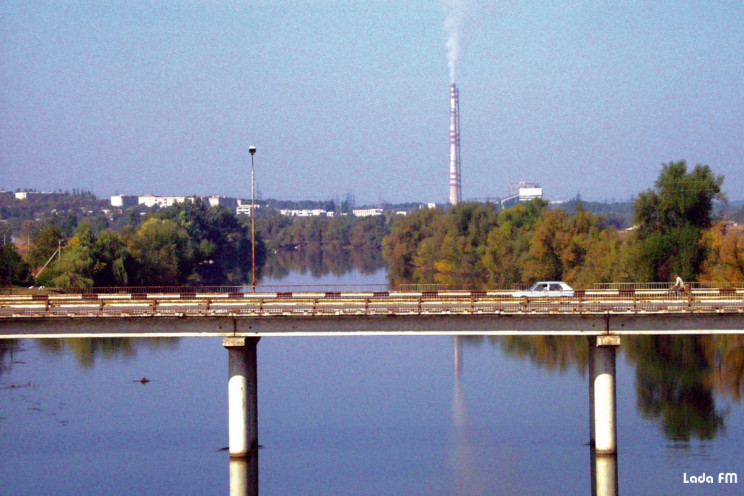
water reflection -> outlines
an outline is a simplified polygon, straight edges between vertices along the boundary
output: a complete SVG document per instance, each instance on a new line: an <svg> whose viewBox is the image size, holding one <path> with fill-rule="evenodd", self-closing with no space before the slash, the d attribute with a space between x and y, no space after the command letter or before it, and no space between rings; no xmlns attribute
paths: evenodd
<svg viewBox="0 0 744 496"><path fill-rule="evenodd" d="M575 367L582 376L586 373L588 366L589 347L587 339L570 336L505 336L491 339L499 343L501 350L507 355L529 360L529 362L552 371L565 372Z"/></svg>
<svg viewBox="0 0 744 496"><path fill-rule="evenodd" d="M658 422L667 438L674 441L688 441L692 438L703 440L713 439L724 430L726 413L717 408L714 396L714 384L721 368L716 366L710 350L718 347L731 336L639 336L622 343L629 360L636 363L636 378L637 408L642 415ZM742 355L734 353L730 358ZM740 375L736 382L742 381Z"/></svg>
<svg viewBox="0 0 744 496"><path fill-rule="evenodd" d="M592 486L591 491L592 496L618 496L618 474L617 455L597 455L593 447L590 448L590 465Z"/></svg>
<svg viewBox="0 0 744 496"><path fill-rule="evenodd" d="M259 492L258 478L259 474L258 469L258 449L251 451L248 457L244 458L231 458L229 462L230 488L230 496L258 496Z"/></svg>
<svg viewBox="0 0 744 496"><path fill-rule="evenodd" d="M456 387L459 386L459 379L462 372L463 365L462 360L463 356L462 347L462 336L453 336L454 364L454 369L455 381Z"/></svg>
<svg viewBox="0 0 744 496"><path fill-rule="evenodd" d="M744 335L725 335L707 336L685 335L681 336L623 336L620 350L636 368L637 410L645 417L656 421L667 438L674 441L688 442L692 439L710 440L725 430L725 421L728 411L717 406L716 400L728 397L738 404L744 393ZM587 374L589 349L586 337L538 336L532 337L510 336L489 338L507 355L520 358L548 370L565 372L574 368L582 375ZM465 338L469 341L480 342L481 338Z"/></svg>
<svg viewBox="0 0 744 496"><path fill-rule="evenodd" d="M460 386L463 368L463 342L480 345L485 342L483 337L458 337L453 338L454 371L453 418L450 464L454 470L455 493L461 494L486 494L488 487L478 465L479 460L473 452L468 429L469 424L466 401ZM582 375L588 368L588 340L569 337L537 336L539 337L512 337L488 338L491 343L498 343L507 355L514 355L530 361L550 370L566 371L574 365ZM589 446L590 456L591 492L592 496L618 496L618 468L617 455L597 455L594 446Z"/></svg>
<svg viewBox="0 0 744 496"><path fill-rule="evenodd" d="M472 430L472 421L468 413L467 398L462 387L464 363L463 345L467 344L480 346L487 342L496 343L513 350L519 350L518 355L524 358L530 357L552 370L568 370L572 364L581 369L588 366L584 360L587 355L588 345L581 340L572 338L544 339L521 338L492 340L491 338L458 336L453 338L453 372L454 380L452 404L452 424L450 437L448 462L452 472L452 486L451 494L487 494L492 491L494 473L484 469L484 459L477 450L478 444ZM598 456L593 446L588 446L589 452L590 493L594 496L618 496L618 466L617 455ZM504 484L505 492L508 494L510 485L508 481L512 475L512 467L498 474L500 484ZM564 347L552 355L548 350L559 341ZM486 463L494 461L486 459ZM541 361L535 357L541 357Z"/></svg>
<svg viewBox="0 0 744 496"><path fill-rule="evenodd" d="M453 472L453 494L487 494L487 486L480 468L480 459L474 451L466 403L460 382L463 367L462 338L456 335L453 339L454 361L454 381L452 405L452 430L450 440L450 448L449 464Z"/></svg>
<svg viewBox="0 0 744 496"><path fill-rule="evenodd" d="M738 404L744 395L744 337L737 335L711 336L692 336L624 336L620 349L635 366L636 407L642 415L657 422L666 437L674 442L688 442L692 439L712 440L725 430L728 410L718 406L718 400L726 396ZM588 344L585 338L555 336L539 336L531 337L509 336L488 338L488 342L495 344L508 356L517 357L549 370L563 372L573 369L585 377L588 367ZM179 338L76 338L72 339L44 339L39 341L42 352L59 356L67 350L71 351L80 365L87 368L93 367L97 359L134 358L138 348L159 349L172 349L178 345ZM462 370L462 347L464 343L479 345L487 340L482 337L457 337L453 339L454 373L457 380ZM0 340L0 376L10 371L13 365L13 353L18 351L19 343L15 340Z"/></svg>
<svg viewBox="0 0 744 496"><path fill-rule="evenodd" d="M5 373L11 371L15 360L14 356L20 349L19 340L11 339L0 339L0 378Z"/></svg>
<svg viewBox="0 0 744 496"><path fill-rule="evenodd" d="M313 277L317 278L330 274L341 276L355 269L363 274L373 274L386 266L380 250L365 250L325 249L321 244L309 244L301 250L291 251L282 250L275 253L268 259L262 269L262 276L272 279L284 279L293 272L303 274L309 271Z"/></svg>
<svg viewBox="0 0 744 496"><path fill-rule="evenodd" d="M319 454L309 453L300 446L299 450L302 454L295 457L285 455L294 451L273 452L280 456L264 457L264 474L271 470L272 477L264 478L262 491L268 494L285 494L289 492L276 490L269 480L285 479L292 480L295 486L312 488L305 493L322 493L325 486L319 489L320 481L305 481L308 471L326 471L340 480L339 485L352 486L363 483L360 476L342 473L350 464L344 465L338 454L358 456L359 464L370 463L364 474L365 482L385 478L384 490L377 491L378 494L484 494L497 492L514 494L527 493L566 494L586 493L586 484L591 484L591 494L617 494L618 468L617 458L597 459L591 451L589 457L581 444L585 441L586 420L583 400L565 399L561 403L580 403L577 427L568 423L559 415L552 416L552 409L545 418L555 422L540 432L518 440L526 442L524 446L513 442L510 436L523 434L499 414L508 410L497 408L498 404L515 403L529 395L511 399L498 384L503 379L503 386L521 380L515 374L501 375L502 370L514 366L519 373L532 369L502 358L501 353L491 353L468 346L469 340L481 347L487 343L501 346L504 340L470 339L460 337L455 339L447 338L443 341L439 337L435 347L428 347L434 338L422 338L409 348L414 350L420 347L426 352L420 357L410 354L412 363L426 366L433 363L431 350L441 351L437 364L425 369L436 379L436 423L431 424L437 435L428 436L428 423L421 432L426 432L427 443L395 444L390 457L376 455L386 449L370 451L367 446L351 451L323 448L318 450ZM95 464L95 473L102 479L112 477L118 470L119 463L125 466L133 463L131 433L136 434L136 444L144 448L141 452L146 462L140 466L157 466L157 462L167 459L177 459L185 453L194 460L189 467L190 473L199 472L199 467L213 475L204 478L204 488L189 487L193 491L211 492L209 485L218 479L221 489L217 492L224 492L228 483L224 476L229 475L229 489L232 494L258 494L258 457L253 468L246 461L228 462L228 474L224 470L225 456L204 457L225 434L221 429L206 433L198 433L205 419L218 417L217 426L224 424L224 403L217 394L217 400L209 401L209 390L223 391L224 351L218 342L209 346L187 344L202 341L189 339L183 341L183 347L166 360L155 359L142 353L140 363L170 361L175 373L183 375L183 383L189 383L189 390L177 392L165 400L162 394L176 389L171 381L157 381L147 387L108 388L105 401L98 401L100 390L95 387L85 388L90 392L78 391L79 386L66 379L64 368L81 369L69 360L59 361L46 360L29 367L17 365L3 378L7 381L22 377L44 386L40 388L8 391L2 414L9 416L4 429L0 429L0 435L5 434L2 453L8 467L4 473L32 474L33 478L50 478L49 484L57 484L53 479L66 480L67 475L61 476L62 468L52 472L47 468L38 469L40 457L35 454L39 448L55 450L54 454L65 460L64 470L74 473L86 470L93 458L108 459L108 463ZM624 493L643 493L643 490L634 490L644 478L655 478L667 490L658 492L672 495L683 469L708 470L724 459L740 459L740 452L735 414L728 421L734 434L728 443L708 443L703 458L696 453L670 453L671 449L648 434L653 428L646 422L638 422L640 429L635 433L636 439L628 439L621 447L621 455L625 452L623 470ZM735 368L729 361L741 355L735 345L736 341L713 340L703 344L702 348L694 348L693 341L685 343L667 343L662 349L669 360L682 353L668 349L696 349L692 356L704 355L711 365L696 380L711 387L716 402L734 380L727 373ZM546 357L546 362L556 370L568 369L567 382L574 384L568 391L581 391L584 383L577 380L580 358L575 363L544 354L549 342L529 343L518 349L540 350L519 355L526 358L532 353ZM160 427L144 426L145 417L129 422L130 414L120 415L118 409L130 404L134 406L128 412L154 412L161 404L169 405L161 420L148 420L169 427L171 423L184 432L182 436L166 437ZM402 482L390 475L391 460L400 466L413 459L422 458L421 453L426 453L426 467L436 467L428 472L410 476ZM262 382L271 374L279 375L273 382L279 387L298 389L313 381L293 381L291 375L277 367L265 367ZM70 426L61 434L45 415L59 401L66 401L65 416L72 419ZM400 384L421 384L421 372L417 367L411 375L401 375L399 367L387 367L392 369L385 383L394 387ZM90 385L111 385L110 377L120 374L118 367L108 367L98 365L96 374L82 374L91 379ZM294 419L302 417L288 414L275 424L281 429L287 428L286 439L292 439L298 431ZM552 441L546 442L546 432L575 431L560 438L574 444L567 448L563 444L557 452ZM87 434L80 426L86 425L82 421L93 418L111 419L115 422L102 423L105 434L99 429ZM43 400L44 411L29 416L21 399L21 394L34 401ZM118 439L124 441L123 445L112 447L111 443L101 443L101 439L108 439L113 424L118 429L124 423L130 427L118 433ZM435 486L439 491L412 491L410 487L395 491L400 486L409 482L420 490L425 484L412 480L418 477L423 480L430 476L433 481L426 489ZM6 345L0 355L5 366L13 363L13 356L6 341L0 343ZM574 353L579 355L583 339L577 339L556 356L569 356L567 349L580 350ZM141 485L150 484L159 477L154 471L140 474ZM190 362L210 350L216 351L198 368ZM379 340L388 352L392 347L407 346L407 342L392 344L386 337ZM170 410L169 402L176 400L182 395L185 408ZM178 474L181 466L173 463L173 467L167 467L157 472ZM536 393L528 406L546 403L540 393ZM101 403L100 409L95 410L74 406L86 403ZM397 364L407 353L390 355L390 364ZM421 387L402 386L398 391L410 393L416 389L428 389ZM102 343L88 345L102 356L107 356L101 350ZM203 435L205 440L186 449L194 438ZM536 416L523 425L531 427L542 420ZM51 393L55 386L64 390L55 396L41 396ZM36 431L41 420L47 433L39 435ZM432 398L423 394L418 398L427 406ZM25 433L16 433L16 425L25 430L27 424L32 429ZM337 371L347 361L332 364L331 370ZM66 342L58 341L47 343L58 347L67 346ZM26 376L36 368L43 370L38 376ZM164 452L162 444L164 439L173 451ZM549 489L533 490L540 483L548 485ZM275 354L276 363L281 363L283 359L281 352ZM62 379L54 382L45 376L57 375ZM205 378L211 369L218 369L212 378ZM14 402L16 406L12 417L7 413ZM200 414L197 404L209 404ZM394 438L381 435L380 440L389 442ZM331 437L332 442L344 441L344 437ZM139 364L123 370L139 371ZM624 339L622 346L628 348L631 339ZM175 482L169 493L179 492ZM626 406L633 403L632 396L627 396ZM586 470L586 459L590 458L590 472ZM353 491L337 491L336 494L353 494ZM182 485L195 484L190 477ZM96 401L76 401L83 398L94 398ZM36 494L49 494L54 491L40 491ZM370 349L366 345L359 348L364 352ZM66 384L74 384L69 390L64 388ZM558 347L560 340L549 343ZM672 373L662 368L662 375ZM343 428L357 428L353 423ZM681 368L681 373L686 376L689 372ZM16 481L17 487L22 487L23 482ZM4 492L12 493L6 484ZM370 347L378 341L370 339ZM38 360L28 360L29 364L35 364ZM55 374L46 374L46 370L53 370ZM530 484L544 475L543 480ZM631 371L631 375L628 385L633 385ZM144 428L136 425L142 420ZM285 348L297 349L294 344ZM632 434L628 428L623 434ZM139 377L129 373L131 379ZM115 450L117 454L106 457ZM82 493L86 491L61 491ZM112 474L105 474L110 467ZM737 444L734 450L728 446ZM101 456L89 456L98 452ZM625 393L635 394L631 389ZM283 472L282 463L288 472ZM151 386L162 386L159 390ZM420 467L412 463L413 469ZM437 438L432 443L429 438ZM593 478L589 483L589 473ZM492 355L499 358L494 361ZM90 412L102 412L95 415Z"/></svg>
<svg viewBox="0 0 744 496"><path fill-rule="evenodd" d="M71 351L79 364L85 368L92 368L97 358L107 359L122 358L130 359L136 357L137 349L147 348L152 350L163 349L173 349L177 347L180 338L168 337L159 337L155 338L76 338L54 339L39 339L40 346L42 351L51 355L62 355L67 350Z"/></svg>

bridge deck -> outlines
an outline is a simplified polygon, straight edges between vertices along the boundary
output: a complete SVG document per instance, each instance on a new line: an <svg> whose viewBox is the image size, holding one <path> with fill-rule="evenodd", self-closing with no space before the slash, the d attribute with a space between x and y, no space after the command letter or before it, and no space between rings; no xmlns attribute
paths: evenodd
<svg viewBox="0 0 744 496"><path fill-rule="evenodd" d="M744 289L707 289L680 295L671 294L666 290L611 290L579 291L572 297L517 298L504 291L241 293L58 294L0 295L0 338L107 336L246 336L381 334L523 334L589 335L645 333L744 333Z"/></svg>

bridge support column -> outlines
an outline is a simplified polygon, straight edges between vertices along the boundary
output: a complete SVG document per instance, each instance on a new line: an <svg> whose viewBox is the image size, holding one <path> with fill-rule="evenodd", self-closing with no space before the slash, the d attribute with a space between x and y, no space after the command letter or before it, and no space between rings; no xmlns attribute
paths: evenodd
<svg viewBox="0 0 744 496"><path fill-rule="evenodd" d="M594 371L591 375L594 387L594 431L595 447L597 455L615 454L617 450L617 435L616 386L616 351L620 343L620 336L597 336L596 345L592 349Z"/></svg>
<svg viewBox="0 0 744 496"><path fill-rule="evenodd" d="M224 338L223 345L228 351L229 371L228 394L229 452L231 458L242 458L251 456L251 450L258 449L257 384L257 344L260 338Z"/></svg>
<svg viewBox="0 0 744 496"><path fill-rule="evenodd" d="M587 336L588 346L588 361L587 365L588 371L589 410L589 445L594 447L595 443L595 409L594 380L595 376L594 357L594 350L596 347L596 336Z"/></svg>

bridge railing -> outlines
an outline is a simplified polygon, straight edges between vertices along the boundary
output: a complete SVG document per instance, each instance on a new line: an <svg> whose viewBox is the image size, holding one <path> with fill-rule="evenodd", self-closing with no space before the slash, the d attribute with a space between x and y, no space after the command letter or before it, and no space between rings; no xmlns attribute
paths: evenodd
<svg viewBox="0 0 744 496"><path fill-rule="evenodd" d="M518 291L528 289L532 284L524 283L496 284L490 284L486 285L479 283L461 284L456 285L444 284L406 284L390 285L390 291L481 291L486 290L493 291Z"/></svg>
<svg viewBox="0 0 744 496"><path fill-rule="evenodd" d="M564 313L645 312L744 312L744 289L720 288L687 292L678 294L665 289L577 290L572 297L517 297L506 291L384 291L346 292L337 291L200 293L193 292L167 293L96 294L92 293L12 296L0 299L0 317L32 316L91 316L182 315L205 316L356 315L466 314L489 313Z"/></svg>
<svg viewBox="0 0 744 496"><path fill-rule="evenodd" d="M383 284L301 285L266 284L257 286L255 293L259 295L296 294L317 294L326 297L349 295L353 293L372 294L379 298L386 293L409 294L412 298L422 294L426 297L446 298L448 294L469 293L476 297L498 294L506 298L513 292L525 289L526 285L522 284L470 288L439 284L414 284L392 285ZM253 294L251 286L239 285L227 286L144 286L122 287L93 287L77 289L37 288L0 292L0 294L7 294L41 297L47 296L54 297L66 295L107 295L113 297L120 295L125 296L170 295L179 296L220 295L224 296ZM652 296L655 291L661 296L667 296L673 285L667 282L626 282L624 283L598 283L587 289L576 289L577 296L581 295L585 301L591 301L592 295L602 292L630 296L635 292L645 292L647 296ZM693 282L688 284L692 292L744 290L744 283L716 282Z"/></svg>
<svg viewBox="0 0 744 496"><path fill-rule="evenodd" d="M253 291L250 285L213 285L211 286L132 286L110 287L62 288L44 287L34 287L21 290L17 288L0 288L0 294L105 294L109 295L148 294L221 294L249 293ZM321 284L258 284L255 291L260 293L313 292L340 292L344 293L355 292L426 292L449 291L479 291L484 289L483 284L459 285L437 284ZM516 291L526 289L530 284L509 284L507 285L488 285L488 291Z"/></svg>
<svg viewBox="0 0 744 496"><path fill-rule="evenodd" d="M0 288L0 294L34 294L38 295L73 294L138 295L153 294L227 294L252 293L251 285L221 285L219 286L132 286L110 287L63 288L41 287L34 287L21 290L5 288ZM386 291L391 288L385 284L372 284L318 285L260 284L256 288L256 292L267 293L290 292L321 292L330 291L351 292L374 291Z"/></svg>
<svg viewBox="0 0 744 496"><path fill-rule="evenodd" d="M670 289L674 283L670 282L623 282L619 283L595 283L591 288L601 290L661 290ZM718 289L735 288L744 289L744 282L729 282L725 281L715 282L707 282L693 281L684 283L694 290L699 289Z"/></svg>

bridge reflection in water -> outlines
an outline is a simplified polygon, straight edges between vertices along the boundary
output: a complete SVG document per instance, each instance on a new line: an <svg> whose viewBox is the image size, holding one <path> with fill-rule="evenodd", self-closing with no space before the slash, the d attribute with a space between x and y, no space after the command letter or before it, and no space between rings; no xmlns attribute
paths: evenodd
<svg viewBox="0 0 744 496"><path fill-rule="evenodd" d="M591 447L590 465L592 490L592 496L618 496L618 467L616 454L608 455L598 455L593 447Z"/></svg>
<svg viewBox="0 0 744 496"><path fill-rule="evenodd" d="M248 456L241 458L231 458L229 462L230 492L230 496L258 496L259 492L258 449L254 449Z"/></svg>
<svg viewBox="0 0 744 496"><path fill-rule="evenodd" d="M488 490L479 471L479 462L477 454L473 452L467 430L468 424L466 401L463 395L460 383L463 371L463 357L462 336L453 336L453 361L454 377L452 407L452 430L450 464L455 473L454 480L458 491L466 490L468 494L486 494ZM242 456L231 456L229 462L230 496L259 496L259 446L255 446ZM589 442L591 492L592 496L618 496L618 466L616 453L598 454L593 442ZM590 407L590 412L594 413L594 408ZM593 430L590 435L593 439Z"/></svg>
<svg viewBox="0 0 744 496"><path fill-rule="evenodd" d="M463 494L488 494L488 489L481 484L483 478L479 471L477 455L469 448L471 441L468 437L467 429L468 423L466 404L460 385L463 372L463 354L462 337L456 335L453 339L453 355L454 375L453 398L453 428L451 464L456 471L455 480ZM590 456L591 496L618 496L618 475L617 452L598 454L594 443L594 420L591 424L589 450ZM594 402L590 401L590 418L594 416ZM590 385L594 368L590 357ZM596 339L590 337L589 344L596 347ZM590 400L591 400L594 388L590 386Z"/></svg>

